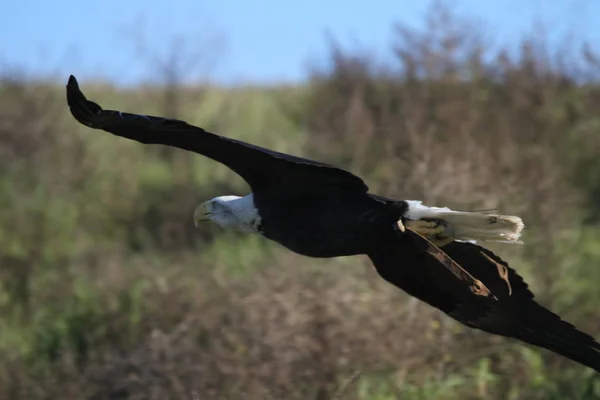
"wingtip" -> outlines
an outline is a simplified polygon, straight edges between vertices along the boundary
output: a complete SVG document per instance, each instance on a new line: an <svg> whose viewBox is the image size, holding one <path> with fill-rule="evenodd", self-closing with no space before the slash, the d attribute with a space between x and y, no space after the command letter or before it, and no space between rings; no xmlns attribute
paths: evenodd
<svg viewBox="0 0 600 400"><path fill-rule="evenodd" d="M71 74L69 77L68 81L68 85L70 86L72 85L76 85L78 84L76 79L74 75Z"/></svg>
<svg viewBox="0 0 600 400"><path fill-rule="evenodd" d="M102 108L97 104L88 100L79 88L78 82L74 76L70 75L66 88L66 93L67 103L73 116L77 120L86 126L93 127L93 115L102 111Z"/></svg>
<svg viewBox="0 0 600 400"><path fill-rule="evenodd" d="M72 105L73 103L81 94L77 80L73 75L70 75L66 86L67 92L67 101L69 105Z"/></svg>

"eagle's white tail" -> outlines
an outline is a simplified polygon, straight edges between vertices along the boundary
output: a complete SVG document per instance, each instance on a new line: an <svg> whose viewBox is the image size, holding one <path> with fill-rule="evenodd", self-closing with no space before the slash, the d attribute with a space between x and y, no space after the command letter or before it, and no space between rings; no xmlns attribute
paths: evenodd
<svg viewBox="0 0 600 400"><path fill-rule="evenodd" d="M519 239L524 226L522 219L516 216L489 214L478 212L466 212L456 211L446 208L430 207L423 205L421 201L414 201L410 200L406 202L410 205L405 217L412 220L431 219L444 221L447 225L444 235L452 237L457 240L463 240L467 241L474 240L488 241L510 243L522 243Z"/></svg>

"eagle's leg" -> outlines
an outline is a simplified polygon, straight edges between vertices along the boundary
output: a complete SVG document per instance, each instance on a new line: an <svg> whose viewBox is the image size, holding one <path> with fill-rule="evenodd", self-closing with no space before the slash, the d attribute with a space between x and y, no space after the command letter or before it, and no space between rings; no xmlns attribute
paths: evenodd
<svg viewBox="0 0 600 400"><path fill-rule="evenodd" d="M448 234L447 225L444 221L438 220L421 219L419 220L405 220L404 224L406 228L408 228L418 233L426 238L439 247L445 246L455 240L452 236Z"/></svg>

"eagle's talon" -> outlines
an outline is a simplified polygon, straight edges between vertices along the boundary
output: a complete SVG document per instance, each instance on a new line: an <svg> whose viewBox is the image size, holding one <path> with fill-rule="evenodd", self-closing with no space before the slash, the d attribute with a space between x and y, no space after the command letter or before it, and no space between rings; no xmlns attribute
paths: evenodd
<svg viewBox="0 0 600 400"><path fill-rule="evenodd" d="M404 233L406 229L404 224L402 220L398 220L397 223L398 229L399 227L400 232Z"/></svg>

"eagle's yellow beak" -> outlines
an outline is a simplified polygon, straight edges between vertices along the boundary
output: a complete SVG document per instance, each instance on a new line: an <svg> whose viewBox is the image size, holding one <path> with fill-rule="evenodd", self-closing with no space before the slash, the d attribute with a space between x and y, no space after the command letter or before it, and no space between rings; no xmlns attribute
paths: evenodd
<svg viewBox="0 0 600 400"><path fill-rule="evenodd" d="M200 223L205 222L210 220L211 213L212 209L212 202L208 201L201 204L195 209L193 217L195 226L198 226Z"/></svg>

